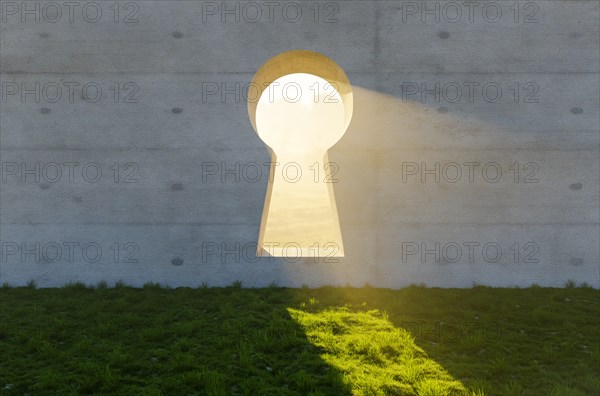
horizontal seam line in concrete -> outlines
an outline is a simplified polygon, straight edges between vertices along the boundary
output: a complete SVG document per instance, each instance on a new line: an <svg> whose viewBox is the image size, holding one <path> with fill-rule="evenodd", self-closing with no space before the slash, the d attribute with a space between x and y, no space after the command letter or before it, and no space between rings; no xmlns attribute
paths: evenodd
<svg viewBox="0 0 600 396"><path fill-rule="evenodd" d="M188 2L197 2L197 0L135 0L141 2L163 2L167 3ZM594 2L598 0L542 0L545 2L553 2L551 1L560 2L570 2L577 3L590 2ZM398 0L370 0L371 2L392 3L396 3ZM359 3L366 2L363 0L342 0L342 2L355 2ZM513 1L515 0L495 0L501 2L506 2ZM220 0L227 2L233 2L237 0ZM327 0L315 0L318 2L324 2ZM38 0L23 0L26 1L40 1ZM108 2L110 0L99 0ZM527 0L518 0L524 2ZM434 1L432 0L424 0L427 1Z"/></svg>
<svg viewBox="0 0 600 396"><path fill-rule="evenodd" d="M376 72L344 70L348 74L382 76L400 74L452 75L457 74L461 75L465 74L472 75L511 75L518 74L565 75L598 75L600 68L596 71L559 71L555 72L533 71L484 71L480 72L460 71L431 72L423 71L388 71L384 70L380 72ZM222 75L253 75L256 71L240 72L214 71L166 72L129 71L95 72L85 71L81 72L77 71L61 72L43 71L37 72L31 71L2 71L1 75L101 75L128 74L151 75L190 75L199 74Z"/></svg>
<svg viewBox="0 0 600 396"><path fill-rule="evenodd" d="M186 151L203 152L208 151L216 153L234 152L241 151L258 151L262 152L267 149L263 147L218 148L186 147L93 147L42 147L5 146L0 148L0 152L17 151L120 151ZM391 152L398 151L402 152L407 151L415 151L424 150L440 152L450 151L455 152L505 151L566 152L598 152L597 146L590 147L589 143L585 147L577 148L578 147L562 149L558 148L520 147L500 147L448 148L440 148L424 146L405 148L365 148L361 147L343 148L331 148L330 153L345 151L360 151L365 152L380 151Z"/></svg>
<svg viewBox="0 0 600 396"><path fill-rule="evenodd" d="M256 223L229 223L217 222L209 223L187 222L175 223L177 222L153 222L155 223L146 222L98 223L100 222L88 223L58 223L54 222L50 223L39 222L31 223L2 222L3 225L34 226L47 225L56 226L71 225L92 226L212 226L244 226L255 227ZM583 223L509 223L505 222L501 223L461 223L457 222L437 223L414 223L380 223L381 226L390 226L403 225L423 227L424 226L462 226L479 227L502 226L600 226L599 222ZM342 226L372 226L376 223L349 223L347 224L342 224Z"/></svg>
<svg viewBox="0 0 600 396"><path fill-rule="evenodd" d="M92 71L78 72L74 71L60 72L47 71L31 72L19 70L17 71L2 71L0 75L4 74L11 75L21 74L26 75L36 74L67 75L77 74L86 75L96 75L129 74L158 75L172 74L175 75L180 74L184 75L191 74L205 74L218 75L222 74L229 75L252 75L257 71L249 71L247 72L241 71L232 72L226 71L154 71L150 72L146 71L109 71L103 72ZM366 71L354 72L345 70L346 73L372 75L376 73ZM590 72L589 74L594 74Z"/></svg>

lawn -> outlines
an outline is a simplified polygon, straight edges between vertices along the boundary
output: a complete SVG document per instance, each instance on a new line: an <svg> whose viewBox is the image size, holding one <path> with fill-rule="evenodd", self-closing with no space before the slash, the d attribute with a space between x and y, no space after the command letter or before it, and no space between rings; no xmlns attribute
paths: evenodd
<svg viewBox="0 0 600 396"><path fill-rule="evenodd" d="M92 288L77 284L58 289L37 289L33 287L0 288L0 395L15 395L327 395L600 395L600 291L588 287L505 289L478 287L470 289L445 289L416 287L394 290L370 288L284 288L244 289L239 283L227 288L170 289L152 285L137 289L120 285L108 289L104 283Z"/></svg>

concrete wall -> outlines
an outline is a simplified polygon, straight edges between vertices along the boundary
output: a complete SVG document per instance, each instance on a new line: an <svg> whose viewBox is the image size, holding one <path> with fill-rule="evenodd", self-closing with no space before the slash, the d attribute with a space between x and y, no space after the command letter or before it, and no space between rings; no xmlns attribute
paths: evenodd
<svg viewBox="0 0 600 396"><path fill-rule="evenodd" d="M393 1L277 2L125 1L114 1L80 2L74 6L42 1L2 2L0 51L2 98L0 113L2 180L0 187L0 282L21 285L32 279L40 286L58 286L70 281L120 281L139 286L149 281L175 286L226 285L240 279L244 286L352 284L397 288L416 283L446 287L469 287L474 283L498 286L563 286L568 279L600 287L599 216L599 1L481 1L474 3L440 1ZM328 154L339 167L334 187L347 257L336 259L257 259L254 254L268 178L266 167L258 178L253 167L271 160L268 151L249 123L243 89L259 66L275 54L295 48L323 52L344 68L354 86L354 118L344 138ZM236 169L240 173L208 174L206 170ZM234 92L209 94L215 86Z"/></svg>

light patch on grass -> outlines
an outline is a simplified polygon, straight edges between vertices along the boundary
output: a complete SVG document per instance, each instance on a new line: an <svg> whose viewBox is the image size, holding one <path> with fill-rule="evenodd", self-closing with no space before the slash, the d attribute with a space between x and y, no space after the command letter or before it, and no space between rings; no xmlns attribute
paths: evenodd
<svg viewBox="0 0 600 396"><path fill-rule="evenodd" d="M394 327L385 314L375 310L364 312L353 312L346 308L328 309L314 313L288 308L290 315L304 330L309 340L323 351L321 357L328 363L342 372L344 381L353 389L353 395L459 395L471 393L461 382L455 379L435 361L429 358L423 350L417 346L413 337L407 330Z"/></svg>
<svg viewBox="0 0 600 396"><path fill-rule="evenodd" d="M478 286L472 289L442 289L417 287L395 290L371 288L347 288L292 289L273 287L262 289L227 288L170 289L151 284L137 290L118 282L113 289L105 282L93 287L73 284L61 289L1 286L0 295L0 395L40 395L275 395L279 396L436 395L469 393L492 396L600 395L600 291L588 287L561 289L544 288L498 289Z"/></svg>

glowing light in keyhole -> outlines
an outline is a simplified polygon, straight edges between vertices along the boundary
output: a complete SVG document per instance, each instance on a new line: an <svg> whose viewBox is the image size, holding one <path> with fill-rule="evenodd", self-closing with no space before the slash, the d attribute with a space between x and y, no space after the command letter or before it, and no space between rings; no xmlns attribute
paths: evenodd
<svg viewBox="0 0 600 396"><path fill-rule="evenodd" d="M271 256L344 256L342 239L332 186L326 182L325 167L327 149L334 145L343 135L346 128L344 104L335 87L321 77L304 73L294 73L276 79L262 94L256 109L256 123L259 136L274 151L276 163L282 164L274 168L273 185L261 245ZM285 166L294 163L293 181L286 177ZM296 179L299 168L302 177ZM293 251L297 246L299 251Z"/></svg>
<svg viewBox="0 0 600 396"><path fill-rule="evenodd" d="M277 156L283 156L287 153L303 156L315 156L321 153L324 155L327 149L334 145L343 135L345 131L345 109L341 98L334 86L321 77L304 73L295 73L278 78L268 88L264 90L259 100L256 111L256 124L259 137L273 149Z"/></svg>
<svg viewBox="0 0 600 396"><path fill-rule="evenodd" d="M332 169L337 164L329 164L328 151L344 134L352 118L352 87L343 70L331 59L322 54L304 50L292 50L273 57L257 70L252 80L253 91L259 95L248 95L248 112L251 123L258 135L270 148L272 165L265 200L258 242L257 254L288 257L320 257L345 256L331 176Z"/></svg>

